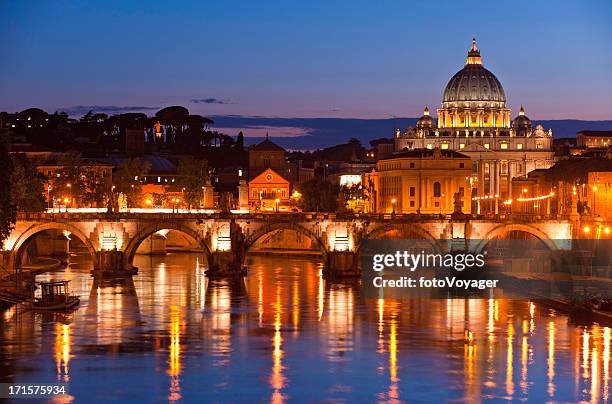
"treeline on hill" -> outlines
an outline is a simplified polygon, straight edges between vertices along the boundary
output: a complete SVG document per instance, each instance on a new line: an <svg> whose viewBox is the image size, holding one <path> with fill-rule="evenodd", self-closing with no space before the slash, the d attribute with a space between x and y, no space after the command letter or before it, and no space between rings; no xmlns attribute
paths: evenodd
<svg viewBox="0 0 612 404"><path fill-rule="evenodd" d="M213 121L200 115L190 114L187 108L180 106L171 106L160 110L150 117L143 113L126 113L109 116L104 113L96 113L90 111L78 119L71 118L64 112L57 112L50 114L40 108L31 108L15 114L0 113L0 123L11 122L15 125L10 128L15 135L25 138L27 143L47 147L57 151L78 150L83 157L104 157L110 154L120 154L125 152L126 129L142 129L145 137L145 154L160 152L182 155L186 154L209 161L213 166L221 158L225 164L235 161L237 165L244 162L244 138L241 132L236 138L209 129ZM219 149L223 149L223 153L210 153Z"/></svg>
<svg viewBox="0 0 612 404"><path fill-rule="evenodd" d="M293 152L290 154L290 158L295 159L299 159L307 161L342 161L351 162L363 160L367 154L367 149L363 147L359 140L352 137L347 143L333 146L327 148L304 152L300 151Z"/></svg>

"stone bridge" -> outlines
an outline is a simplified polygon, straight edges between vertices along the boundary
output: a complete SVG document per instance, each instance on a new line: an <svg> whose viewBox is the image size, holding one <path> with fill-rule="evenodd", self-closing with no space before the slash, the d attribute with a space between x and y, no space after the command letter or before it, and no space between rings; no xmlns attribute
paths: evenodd
<svg viewBox="0 0 612 404"><path fill-rule="evenodd" d="M281 213L261 214L117 213L41 213L37 214L20 214L12 232L3 245L2 256L9 271L20 270L23 250L35 235L46 230L56 229L68 236L80 239L90 252L94 265L94 272L113 273L133 270L134 255L145 239L162 230L175 230L189 235L200 245L208 260L209 276L243 275L246 254L258 239L277 230L293 230L311 239L314 246L320 250L324 258L326 274L332 276L355 275L359 273L357 254L363 240L389 238L421 239L428 240L440 251L478 251L483 249L487 241L511 231L525 232L541 240L552 250L568 249L565 243L572 239L572 226L569 220L556 220L478 219L466 217L462 219L432 215L388 215L348 216L332 214Z"/></svg>

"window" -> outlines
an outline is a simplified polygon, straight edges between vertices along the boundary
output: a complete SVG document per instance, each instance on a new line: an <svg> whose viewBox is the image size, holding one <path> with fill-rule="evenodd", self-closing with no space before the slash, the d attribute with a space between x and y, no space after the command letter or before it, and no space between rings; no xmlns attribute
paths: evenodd
<svg viewBox="0 0 612 404"><path fill-rule="evenodd" d="M459 149L463 149L465 146L465 144L464 143L460 143L459 148Z"/></svg>
<svg viewBox="0 0 612 404"><path fill-rule="evenodd" d="M459 168L464 168L464 163L459 163Z"/></svg>
<svg viewBox="0 0 612 404"><path fill-rule="evenodd" d="M488 149L490 148L490 144L489 143L485 143L484 146L487 150Z"/></svg>
<svg viewBox="0 0 612 404"><path fill-rule="evenodd" d="M500 170L502 175L507 175L508 173L508 162L502 160Z"/></svg>
<svg viewBox="0 0 612 404"><path fill-rule="evenodd" d="M449 144L447 143L442 143L441 145L441 149L449 149Z"/></svg>
<svg viewBox="0 0 612 404"><path fill-rule="evenodd" d="M427 144L426 148L429 149L433 149L433 145L431 144Z"/></svg>
<svg viewBox="0 0 612 404"><path fill-rule="evenodd" d="M520 150L524 149L523 148L523 144L522 143L518 143L517 145L517 149Z"/></svg>
<svg viewBox="0 0 612 404"><path fill-rule="evenodd" d="M508 143L504 143L506 142L500 144L500 148L503 150L507 150L508 148Z"/></svg>
<svg viewBox="0 0 612 404"><path fill-rule="evenodd" d="M415 196L415 187L410 187L409 192L410 196L413 197Z"/></svg>
<svg viewBox="0 0 612 404"><path fill-rule="evenodd" d="M415 168L415 163L413 162L412 161L409 165L410 168Z"/></svg>
<svg viewBox="0 0 612 404"><path fill-rule="evenodd" d="M434 197L440 197L441 195L441 185L439 182L435 182L433 185L433 190L434 188L433 194L434 192Z"/></svg>
<svg viewBox="0 0 612 404"><path fill-rule="evenodd" d="M543 149L543 143L541 141L537 141L536 144L536 149Z"/></svg>
<svg viewBox="0 0 612 404"><path fill-rule="evenodd" d="M440 206L440 202L438 201L437 201L434 203L435 207L439 207Z"/></svg>
<svg viewBox="0 0 612 404"><path fill-rule="evenodd" d="M410 207L415 207L415 202L416 201L412 200L410 202Z"/></svg>

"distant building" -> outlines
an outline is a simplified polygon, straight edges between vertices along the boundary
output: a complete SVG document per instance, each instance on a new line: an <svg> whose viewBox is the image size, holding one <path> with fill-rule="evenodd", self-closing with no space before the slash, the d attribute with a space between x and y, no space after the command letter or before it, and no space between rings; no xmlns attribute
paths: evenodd
<svg viewBox="0 0 612 404"><path fill-rule="evenodd" d="M469 190L469 180L471 172L471 158L456 151L435 149L425 149L409 150L378 161L375 171L366 175L367 183L373 185L373 211L381 213L410 213L433 214L449 214L454 212L455 201L460 201L462 213L471 213L471 202Z"/></svg>
<svg viewBox="0 0 612 404"><path fill-rule="evenodd" d="M250 210L275 211L285 211L290 209L290 184L288 180L272 169L268 168L251 180L248 184L249 206Z"/></svg>
<svg viewBox="0 0 612 404"><path fill-rule="evenodd" d="M600 149L606 149L612 145L612 130L607 131L583 131L577 132L576 137L576 148L587 149L593 148Z"/></svg>
<svg viewBox="0 0 612 404"><path fill-rule="evenodd" d="M438 111L438 120L433 119L427 107L414 128L409 128L403 133L397 128L395 136L395 152L399 153L406 150L439 148L443 150L456 150L472 159L472 185L479 197L499 195L503 197L510 197L512 192L511 178L525 175L532 170L551 167L554 163L554 156L551 130L546 131L540 124L534 128L522 107L514 121L510 117L510 109L506 107L506 99L503 87L493 73L483 67L480 52L474 39L468 53L465 66L450 79L444 91L441 107Z"/></svg>
<svg viewBox="0 0 612 404"><path fill-rule="evenodd" d="M612 158L588 158L581 155L562 160L549 169L535 170L524 177L513 179L513 198L506 200L507 209L513 213L519 213L541 215L554 214L565 215L578 214L601 218L605 221L602 223L609 227L612 217L612 174Z"/></svg>
<svg viewBox="0 0 612 404"><path fill-rule="evenodd" d="M249 148L249 178L253 179L255 178L264 171L269 168L285 177L287 168L285 158L285 150L271 141L267 134L265 140Z"/></svg>
<svg viewBox="0 0 612 404"><path fill-rule="evenodd" d="M314 178L315 169L315 165L313 161L303 160L293 160L289 162L287 171L288 175L287 177L293 185L301 184L310 180Z"/></svg>
<svg viewBox="0 0 612 404"><path fill-rule="evenodd" d="M142 157L145 153L145 133L143 129L125 129L125 151L127 156L132 158L137 157Z"/></svg>

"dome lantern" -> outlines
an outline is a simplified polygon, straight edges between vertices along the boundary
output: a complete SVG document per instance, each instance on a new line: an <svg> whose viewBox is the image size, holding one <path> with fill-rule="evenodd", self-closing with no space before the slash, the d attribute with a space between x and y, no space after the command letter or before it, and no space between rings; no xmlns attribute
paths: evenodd
<svg viewBox="0 0 612 404"><path fill-rule="evenodd" d="M482 61L479 49L477 47L475 38L473 38L472 41L472 46L470 50L468 52L466 63L468 65L482 65Z"/></svg>

